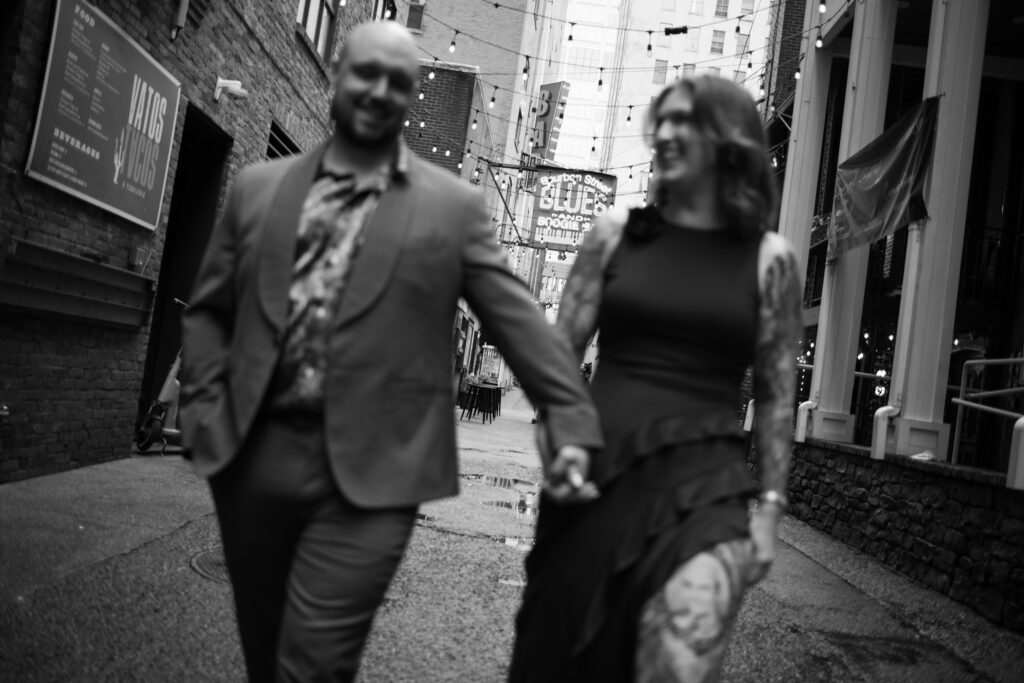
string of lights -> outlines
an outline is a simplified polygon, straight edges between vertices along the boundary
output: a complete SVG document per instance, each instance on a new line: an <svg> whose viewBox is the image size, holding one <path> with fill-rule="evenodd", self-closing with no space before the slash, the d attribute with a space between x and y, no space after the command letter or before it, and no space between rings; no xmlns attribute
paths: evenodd
<svg viewBox="0 0 1024 683"><path fill-rule="evenodd" d="M813 33L820 34L822 24L830 21L844 11L852 0L845 0L827 19L808 30L799 30L780 37L773 41L766 41L763 47L753 50L747 50L742 53L747 55L776 46L791 39L808 37ZM538 97L513 89L500 86L489 82L480 77L485 75L494 76L510 76L514 73L489 72L485 74L478 74L478 78L484 86L495 89L490 100L495 100L499 92L506 92L520 97L532 103L539 101ZM647 72L651 67L624 67L620 69L613 69L609 67L594 67L560 62L560 64L583 69L597 70L598 82L602 80L605 71L620 73ZM646 106L647 103L618 104L584 103L574 103L574 106L586 106L613 109L640 107ZM488 41L481 40L482 43L498 48L515 55L524 57L528 60L529 56ZM694 67L720 61L722 57L716 56L692 62ZM744 80L745 82L753 78L762 78L769 64L764 64L757 72L748 75ZM434 60L434 65L438 64L439 57L420 46L420 50ZM780 68L795 60L802 61L803 54L778 63ZM793 75L799 80L799 67ZM442 21L438 20L444 26L455 29ZM457 32L462 35L473 36L462 31ZM819 8L826 7L825 3L820 3Z"/></svg>
<svg viewBox="0 0 1024 683"><path fill-rule="evenodd" d="M493 163L490 158L494 153L493 147L487 145L483 145L476 141L469 141L464 157L465 156L476 159L478 163L487 163L489 167ZM566 131L562 131L561 135L571 136L581 138L591 137L594 143L599 139L603 141L613 138L618 139L633 137L644 137L643 134L633 135L585 136L587 135L576 134ZM808 31L802 30L780 38L770 44L777 45L783 41L796 37L808 37L815 30L820 37L822 23L820 23ZM617 104L602 105L595 103L584 103L579 106L603 106L606 108L614 109L627 108L627 125L631 117L633 108L640 105ZM631 179L634 166L641 166L644 164L622 164L624 165L611 167L600 169L606 172L629 169ZM841 12L845 11L851 0L846 0L826 21L830 21ZM773 146L768 152L773 155L773 162L775 162L775 155L781 147L789 143L784 141ZM499 90L507 90L499 86L484 83L495 90L491 98L492 104ZM453 29L452 45L448 49L452 52L457 38L461 32L457 30ZM475 144L484 148L484 154L472 153L472 146ZM511 90L509 91L515 94L519 94L528 101L532 102L536 99L526 94ZM795 59L802 61L803 53L797 57L788 59L784 62L780 63L780 67L792 62ZM476 115L482 114L486 116L496 116L489 112L473 109ZM461 143L458 145L447 145L445 152L446 156L450 156L452 147L459 147ZM823 13L827 9L826 5L823 1L819 6L819 12ZM431 150L435 152L439 149L439 145L435 143ZM421 129L426 125L424 121L420 121L418 125ZM523 168L530 170L529 166L524 166L520 165L520 175ZM435 141L440 142L440 136L435 134ZM479 165L475 175L479 177L480 168ZM524 68L524 74L528 72L528 68ZM435 65L437 62L438 58L434 57ZM423 99L422 92L419 99ZM618 152L624 154L626 150ZM461 161L458 168L462 168ZM405 124L410 126L410 121ZM637 145L629 149L635 149ZM764 68L770 66L766 64ZM800 73L798 68L796 73ZM451 143L450 138L447 142ZM742 54L740 58L742 62Z"/></svg>

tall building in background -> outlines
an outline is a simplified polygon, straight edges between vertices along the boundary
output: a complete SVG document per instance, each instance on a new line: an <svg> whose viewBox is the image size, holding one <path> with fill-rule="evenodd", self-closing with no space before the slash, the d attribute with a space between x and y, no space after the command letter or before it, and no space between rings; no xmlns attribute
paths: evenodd
<svg viewBox="0 0 1024 683"><path fill-rule="evenodd" d="M754 99L761 99L771 14L774 3L769 0L654 0L647 2L621 0L622 61L614 74L615 105L609 108L605 134L607 142L600 165L619 176L619 202L637 206L644 203L650 174L650 151L644 136L651 101L672 79L690 75L714 75L733 80L749 91Z"/></svg>
<svg viewBox="0 0 1024 683"><path fill-rule="evenodd" d="M556 80L552 70L564 60L562 35L567 0L399 0L392 2L377 0L376 17L396 21L413 31L420 52L421 68L417 99L413 101L405 134L406 143L419 155L482 187L496 239L505 245L512 267L537 293L542 257L529 245L526 227L533 203L533 169L542 161L554 138L550 104L543 99ZM486 340L477 321L463 302L453 336L453 354L456 368L475 372ZM503 382L510 379L503 366L500 377Z"/></svg>

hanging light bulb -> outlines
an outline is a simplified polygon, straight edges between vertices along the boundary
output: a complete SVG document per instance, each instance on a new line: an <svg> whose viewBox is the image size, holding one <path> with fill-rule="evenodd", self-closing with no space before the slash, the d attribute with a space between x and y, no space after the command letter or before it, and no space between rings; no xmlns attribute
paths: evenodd
<svg viewBox="0 0 1024 683"><path fill-rule="evenodd" d="M818 8L819 13L825 13L827 9L825 1L821 1Z"/></svg>
<svg viewBox="0 0 1024 683"><path fill-rule="evenodd" d="M815 47L820 49L823 45L823 40L821 35L819 31L815 43Z"/></svg>
<svg viewBox="0 0 1024 683"><path fill-rule="evenodd" d="M628 109L628 111L626 119L626 125L630 127L632 121L631 116L631 112L633 107L631 104Z"/></svg>
<svg viewBox="0 0 1024 683"><path fill-rule="evenodd" d="M794 79L798 80L801 78L801 74L799 70L799 69L795 71L794 75Z"/></svg>
<svg viewBox="0 0 1024 683"><path fill-rule="evenodd" d="M451 151L450 153L450 149L446 149L445 151L445 155L446 157L450 157Z"/></svg>
<svg viewBox="0 0 1024 683"><path fill-rule="evenodd" d="M493 108L495 104L495 100L497 91L498 90L497 86L494 86L494 92L491 97L489 103L489 108Z"/></svg>
<svg viewBox="0 0 1024 683"><path fill-rule="evenodd" d="M346 5L346 0L340 0L339 6L341 7L345 7Z"/></svg>
<svg viewBox="0 0 1024 683"><path fill-rule="evenodd" d="M410 122L407 118L404 123L405 127L408 127L410 124Z"/></svg>
<svg viewBox="0 0 1024 683"><path fill-rule="evenodd" d="M597 90L599 93L602 89L603 83L603 67L599 67L599 78L597 84Z"/></svg>
<svg viewBox="0 0 1024 683"><path fill-rule="evenodd" d="M734 32L738 35L741 31L741 27L739 23L740 22L738 22ZM742 19L742 16L739 18Z"/></svg>
<svg viewBox="0 0 1024 683"><path fill-rule="evenodd" d="M596 136L594 136L591 150L591 154L596 152Z"/></svg>
<svg viewBox="0 0 1024 683"><path fill-rule="evenodd" d="M629 179L633 179L633 170L632 172L633 167L631 165L629 168Z"/></svg>
<svg viewBox="0 0 1024 683"><path fill-rule="evenodd" d="M477 128L478 123L477 119L476 110L474 110L474 118L471 127L472 130L476 130Z"/></svg>
<svg viewBox="0 0 1024 683"><path fill-rule="evenodd" d="M419 126L421 129L425 127L425 121L421 121L419 124Z"/></svg>
<svg viewBox="0 0 1024 683"><path fill-rule="evenodd" d="M436 142L432 147L432 153L436 153L437 151L437 147Z"/></svg>
<svg viewBox="0 0 1024 683"><path fill-rule="evenodd" d="M428 75L428 79L433 80L435 77L435 70L437 63L438 60L435 56L433 64L430 71Z"/></svg>
<svg viewBox="0 0 1024 683"><path fill-rule="evenodd" d="M568 42L572 42L573 40L573 29L575 26L575 22L570 22L570 29L568 37Z"/></svg>
<svg viewBox="0 0 1024 683"><path fill-rule="evenodd" d="M526 62L522 74L522 79L524 82L527 81L529 72L529 55L525 56Z"/></svg>
<svg viewBox="0 0 1024 683"><path fill-rule="evenodd" d="M648 43L646 49L647 54L650 56L652 53L652 37L653 31L648 31L649 38Z"/></svg>
<svg viewBox="0 0 1024 683"><path fill-rule="evenodd" d="M421 92L419 92L418 97L419 100L423 100L424 98L424 94L421 90Z"/></svg>
<svg viewBox="0 0 1024 683"><path fill-rule="evenodd" d="M456 39L460 31L455 30L453 38L448 49L450 53L454 53L456 46Z"/></svg>

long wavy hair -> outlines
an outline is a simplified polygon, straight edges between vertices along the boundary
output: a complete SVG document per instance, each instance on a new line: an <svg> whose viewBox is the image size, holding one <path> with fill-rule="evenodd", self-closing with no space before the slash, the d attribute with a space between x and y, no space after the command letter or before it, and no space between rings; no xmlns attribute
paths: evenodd
<svg viewBox="0 0 1024 683"><path fill-rule="evenodd" d="M765 135L759 115L750 95L737 84L719 77L700 76L676 80L661 91L648 111L646 130L649 143L653 146L659 109L668 95L677 91L687 92L692 97L694 122L716 151L717 201L731 228L742 234L775 229L778 216L778 202L776 186L771 170ZM652 178L651 196L655 205L663 202L673 187L658 182L657 168Z"/></svg>

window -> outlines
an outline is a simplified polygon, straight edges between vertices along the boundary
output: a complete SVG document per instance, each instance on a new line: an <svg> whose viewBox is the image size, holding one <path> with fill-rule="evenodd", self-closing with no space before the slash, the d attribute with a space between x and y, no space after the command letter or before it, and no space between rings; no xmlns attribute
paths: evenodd
<svg viewBox="0 0 1024 683"><path fill-rule="evenodd" d="M668 64L666 60L655 60L655 64L653 78L653 83L658 84L662 84L666 83L667 75L667 68Z"/></svg>
<svg viewBox="0 0 1024 683"><path fill-rule="evenodd" d="M317 52L324 61L328 61L330 57L331 46L328 42L333 35L333 28L337 0L300 0L296 17L296 21L303 27L306 34L312 42Z"/></svg>
<svg viewBox="0 0 1024 683"><path fill-rule="evenodd" d="M700 28L690 28L687 34L685 48L688 51L695 52L699 50L700 34Z"/></svg>
<svg viewBox="0 0 1024 683"><path fill-rule="evenodd" d="M728 10L729 0L716 0L715 17L724 17L728 16Z"/></svg>
<svg viewBox="0 0 1024 683"><path fill-rule="evenodd" d="M724 49L725 31L714 30L711 45L710 52L714 54L723 54Z"/></svg>
<svg viewBox="0 0 1024 683"><path fill-rule="evenodd" d="M682 72L684 77L693 77L695 74L695 64L691 63L684 63L682 66L683 71Z"/></svg>
<svg viewBox="0 0 1024 683"><path fill-rule="evenodd" d="M697 16L703 16L704 6L703 0L692 0L690 10L690 14Z"/></svg>
<svg viewBox="0 0 1024 683"><path fill-rule="evenodd" d="M754 11L754 0L741 0L741 13L749 18L749 17Z"/></svg>
<svg viewBox="0 0 1024 683"><path fill-rule="evenodd" d="M721 72L720 67L708 67L707 71L707 75L716 77L720 77Z"/></svg>
<svg viewBox="0 0 1024 683"><path fill-rule="evenodd" d="M736 56L741 56L748 50L749 38L750 38L749 34L737 34L736 52L735 53Z"/></svg>
<svg viewBox="0 0 1024 683"><path fill-rule="evenodd" d="M301 152L300 148L276 121L272 121L271 123L266 154L266 159L274 159L293 155Z"/></svg>
<svg viewBox="0 0 1024 683"><path fill-rule="evenodd" d="M735 70L734 73L734 79L733 77L734 82L739 84L743 84L746 79L746 71L740 70Z"/></svg>
<svg viewBox="0 0 1024 683"><path fill-rule="evenodd" d="M421 31L424 8L424 1L410 0L409 4L407 22L406 26L411 30L416 31Z"/></svg>

